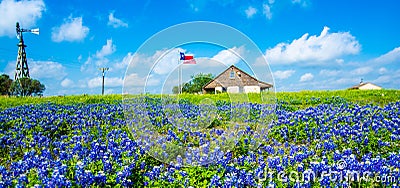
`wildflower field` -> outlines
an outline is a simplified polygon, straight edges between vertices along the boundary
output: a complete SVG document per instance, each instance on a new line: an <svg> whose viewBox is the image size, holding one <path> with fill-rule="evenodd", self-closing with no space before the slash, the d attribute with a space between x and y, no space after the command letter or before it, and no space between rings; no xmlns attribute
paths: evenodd
<svg viewBox="0 0 400 188"><path fill-rule="evenodd" d="M158 106L157 96L145 96L152 104L143 107L141 112L150 116L149 122L156 127L155 131L166 135L166 140L187 146L206 145L211 134L222 135L228 130L226 122L233 118L230 110L242 107L252 109L250 115L242 118L242 123L235 125L242 128L229 150L215 147L209 151L212 161L202 164L203 156L194 152L184 162L195 161L197 165L183 165L161 161L148 154L149 150L141 140L137 140L132 125L138 117L127 118L121 95L97 96L67 96L32 98L0 97L0 187L202 187L400 187L400 90L383 90L381 91L314 91L277 93L273 118L268 123L268 129L255 139L254 132L258 122L262 122L264 117L256 114L264 108L255 95L250 97L255 99L244 105L230 103L228 94L210 95L193 95L183 94L179 106L190 118L199 118L202 114L196 113L200 101L207 96L217 102L215 112L218 118L210 125L210 135L197 134L196 130L183 130L171 127L171 122L162 118L168 112ZM255 140L259 143L254 147L250 147ZM186 138L187 134L193 138ZM178 151L184 155L185 151Z"/></svg>

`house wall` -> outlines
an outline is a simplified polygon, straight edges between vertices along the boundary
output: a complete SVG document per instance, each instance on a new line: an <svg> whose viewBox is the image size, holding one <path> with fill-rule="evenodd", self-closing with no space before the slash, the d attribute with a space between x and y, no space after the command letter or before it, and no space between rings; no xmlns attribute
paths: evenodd
<svg viewBox="0 0 400 188"><path fill-rule="evenodd" d="M245 86L258 85L258 82L252 78L245 74L241 72L242 73L238 74L239 70L234 67L232 67L223 72L222 74L211 83L210 82L209 87L214 88L220 86L228 87L233 86ZM233 70L235 75L234 74L234 78L231 78L230 76L231 70Z"/></svg>
<svg viewBox="0 0 400 188"><path fill-rule="evenodd" d="M219 86L217 87L215 87L215 92L222 92L223 90L223 88Z"/></svg>
<svg viewBox="0 0 400 188"><path fill-rule="evenodd" d="M381 87L368 83L359 87L360 90L378 90L383 89Z"/></svg>
<svg viewBox="0 0 400 188"><path fill-rule="evenodd" d="M241 71L237 68L233 66L227 69L219 75L212 81L203 88L203 92L205 93L207 92L211 93L211 92L215 93L219 91L231 93L245 93L260 92L262 87L268 87L268 84L261 83L255 78L254 78L246 73ZM233 75L230 73L233 71ZM259 84L264 84L262 85Z"/></svg>
<svg viewBox="0 0 400 188"><path fill-rule="evenodd" d="M240 86L229 86L231 87L227 87L227 93L239 93L240 92L239 87Z"/></svg>
<svg viewBox="0 0 400 188"><path fill-rule="evenodd" d="M258 86L244 86L244 93L260 93L260 87Z"/></svg>

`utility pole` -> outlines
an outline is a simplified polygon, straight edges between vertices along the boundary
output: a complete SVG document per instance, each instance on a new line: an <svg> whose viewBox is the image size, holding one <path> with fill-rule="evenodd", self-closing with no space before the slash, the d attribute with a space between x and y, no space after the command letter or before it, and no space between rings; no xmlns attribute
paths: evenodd
<svg viewBox="0 0 400 188"><path fill-rule="evenodd" d="M102 67L104 68L99 68L100 71L102 71L102 95L104 95L104 86L105 72L109 70L109 68L107 67Z"/></svg>

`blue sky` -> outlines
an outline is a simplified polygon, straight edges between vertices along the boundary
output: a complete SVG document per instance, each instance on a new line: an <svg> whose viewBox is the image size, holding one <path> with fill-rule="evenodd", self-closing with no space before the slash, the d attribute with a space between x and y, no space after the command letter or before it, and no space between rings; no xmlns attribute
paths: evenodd
<svg viewBox="0 0 400 188"><path fill-rule="evenodd" d="M366 82L371 82L386 88L400 89L400 10L400 3L394 0L372 1L348 1L278 0L256 1L219 0L155 1L136 0L102 1L86 0L54 1L38 0L26 1L2 0L0 4L0 72L14 76L18 40L15 36L15 23L19 21L23 28L40 28L40 36L24 33L31 78L40 79L47 87L45 95L96 94L101 93L101 74L98 67L111 67L106 74L106 93L121 93L124 83L142 87L147 86L149 91L160 92L160 86L163 92L170 92L171 87L177 83L176 68L180 51L194 55L197 61L196 65L185 65L183 78L186 82L191 75L201 72L217 74L232 63L247 71L252 72L264 81L273 82L267 75L273 75L277 91L319 90L345 89L359 83L361 78ZM184 32L177 31L163 38L155 39L153 47L147 49L139 48L150 42L149 38L174 25L193 21L207 21L220 23L236 29L253 41L262 54L258 57L250 43L246 44L232 34L220 35L204 30ZM206 33L212 41L215 36L225 36L223 44L199 43L180 43L175 46L163 46L164 42L177 41L192 37L191 32L195 36L200 33ZM257 62L263 57L266 59L270 68Z"/></svg>

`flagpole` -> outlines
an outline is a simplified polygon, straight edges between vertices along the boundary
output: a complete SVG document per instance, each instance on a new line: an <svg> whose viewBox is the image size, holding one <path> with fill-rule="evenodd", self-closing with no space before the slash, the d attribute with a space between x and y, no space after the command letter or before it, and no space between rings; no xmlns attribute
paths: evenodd
<svg viewBox="0 0 400 188"><path fill-rule="evenodd" d="M182 66L185 64L196 64L195 59L194 61L193 55L190 55L186 56L183 52L179 52L180 54L180 56L178 66L179 66L178 69L178 74L179 90L179 94L182 94L182 88L183 90L182 83L183 73ZM181 63L181 60L183 60L183 63Z"/></svg>
<svg viewBox="0 0 400 188"><path fill-rule="evenodd" d="M177 93L181 94L182 93L181 78L182 80L181 75L182 77L181 73L182 69L181 71L180 59L178 59L178 67L179 65L178 70L178 81L179 83L178 84L179 92Z"/></svg>
<svg viewBox="0 0 400 188"><path fill-rule="evenodd" d="M180 63L179 67L180 71L180 94L182 94L182 88L183 90L182 83L182 66Z"/></svg>

